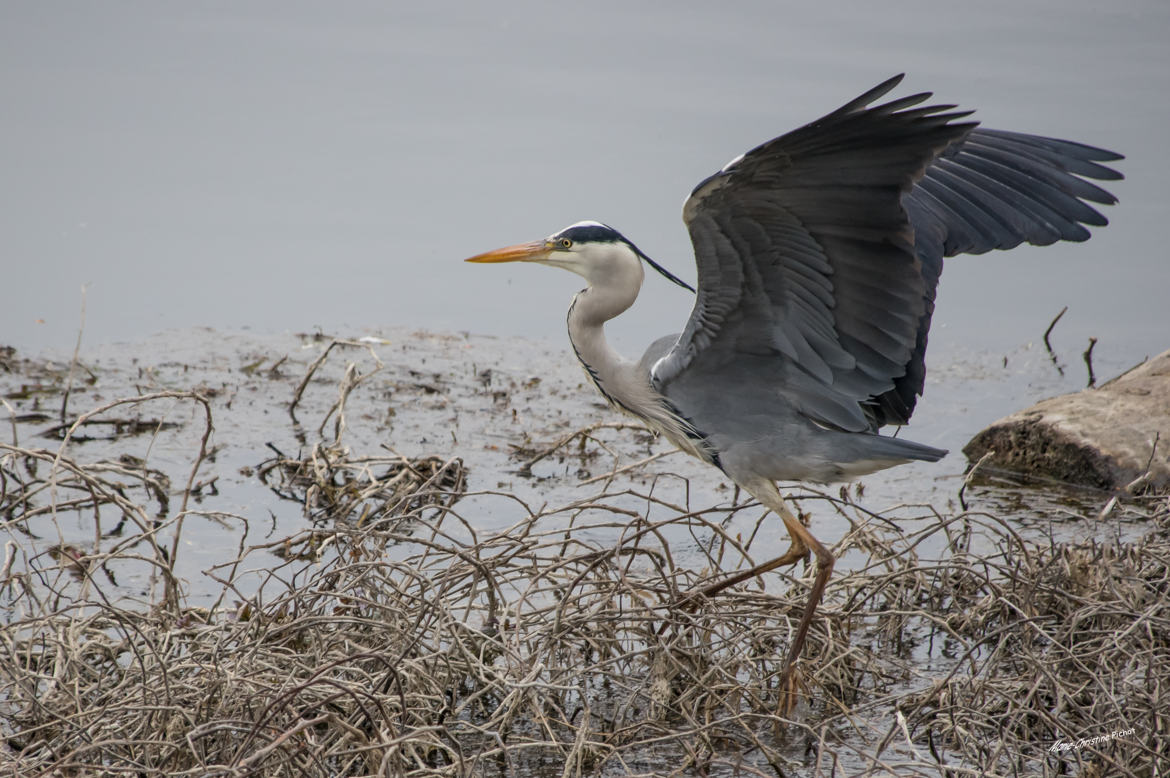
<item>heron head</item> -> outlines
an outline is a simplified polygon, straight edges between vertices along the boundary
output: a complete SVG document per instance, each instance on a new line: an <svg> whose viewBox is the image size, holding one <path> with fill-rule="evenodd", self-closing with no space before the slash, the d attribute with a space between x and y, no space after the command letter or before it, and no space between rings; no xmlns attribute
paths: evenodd
<svg viewBox="0 0 1170 778"><path fill-rule="evenodd" d="M599 222L582 221L565 228L542 240L505 247L469 258L467 262L488 263L522 261L539 263L572 271L585 278L593 285L601 285L619 279L634 279L640 285L642 275L641 262L645 262L669 280L692 291L691 287L667 271L644 254L631 242L615 229Z"/></svg>

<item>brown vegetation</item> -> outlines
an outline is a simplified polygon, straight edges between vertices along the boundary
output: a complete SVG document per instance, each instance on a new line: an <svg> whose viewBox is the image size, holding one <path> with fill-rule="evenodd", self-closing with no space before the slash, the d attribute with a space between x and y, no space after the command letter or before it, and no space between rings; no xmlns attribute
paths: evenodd
<svg viewBox="0 0 1170 778"><path fill-rule="evenodd" d="M172 391L109 403L71 422L56 450L0 443L0 523L7 535L0 588L0 773L16 775L734 775L1158 775L1170 758L1165 716L1170 707L1170 505L1165 498L1126 501L1113 511L1148 522L1139 540L1068 543L1027 539L992 514L919 512L902 530L841 497L806 492L805 505L847 516L853 528L835 550L847 559L815 621L803 662L806 701L791 719L779 717L777 679L811 571L797 568L783 586L750 584L692 608L673 607L694 586L743 564L752 543L723 529L720 511L669 506L670 519L650 520L655 494L610 489L563 507L535 509L507 491L467 495L459 460L351 455L334 436L299 457L280 454L257 472L282 497L298 500L314 525L296 533L224 550L224 561L207 572L221 589L211 608L188 607L173 571L208 437L194 450L187 484L172 489L162 473L131 463L71 459L68 432L109 411L146 413L158 401L192 403L211 430L210 406L198 394ZM703 571L678 564L663 529L685 523L707 562ZM93 523L94 543L37 551L64 521ZM476 524L476 500L504 501L516 518L512 526L487 534ZM143 567L146 589L118 582L123 562ZM631 495L647 510L630 510Z"/></svg>

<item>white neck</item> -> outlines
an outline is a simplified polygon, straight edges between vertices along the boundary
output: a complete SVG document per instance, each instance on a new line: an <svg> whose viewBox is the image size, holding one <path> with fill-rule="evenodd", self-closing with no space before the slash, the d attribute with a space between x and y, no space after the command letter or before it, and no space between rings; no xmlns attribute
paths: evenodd
<svg viewBox="0 0 1170 778"><path fill-rule="evenodd" d="M655 431L663 434L682 450L706 461L712 461L710 452L702 448L690 424L678 417L666 401L652 386L645 368L624 358L608 344L604 332L604 323L630 308L636 297L642 280L640 276L635 283L590 286L575 297L568 314L568 327L570 339L578 358L595 385L612 405L644 421Z"/></svg>
<svg viewBox="0 0 1170 778"><path fill-rule="evenodd" d="M570 339L577 356L602 394L612 403L632 411L637 411L636 400L631 394L638 395L636 384L647 384L645 377L637 375L636 365L623 357L608 343L604 330L604 323L619 315L632 305L639 291L641 278L634 284L607 284L598 287L590 286L575 296L569 310L567 321Z"/></svg>

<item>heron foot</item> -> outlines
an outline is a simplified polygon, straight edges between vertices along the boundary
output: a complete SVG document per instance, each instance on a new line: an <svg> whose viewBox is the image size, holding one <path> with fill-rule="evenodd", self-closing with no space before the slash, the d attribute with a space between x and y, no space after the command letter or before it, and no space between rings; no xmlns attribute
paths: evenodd
<svg viewBox="0 0 1170 778"><path fill-rule="evenodd" d="M779 714L786 717L790 715L799 703L801 696L807 692L802 672L795 663L788 663L782 672L779 681Z"/></svg>
<svg viewBox="0 0 1170 778"><path fill-rule="evenodd" d="M671 610L692 611L698 607L700 603L730 587L780 567L794 564L808 557L810 551L808 546L798 538L794 538L790 547L784 555L754 567L749 570L740 572L712 584L683 593L678 599L669 606ZM665 630L668 625L664 624L659 634Z"/></svg>
<svg viewBox="0 0 1170 778"><path fill-rule="evenodd" d="M693 599L698 595L705 597L711 597L727 588L760 576L777 568L793 565L802 560L807 558L810 552L809 548L800 538L794 538L790 548L781 556L756 566L748 570L740 572L690 593L685 597L684 601Z"/></svg>
<svg viewBox="0 0 1170 778"><path fill-rule="evenodd" d="M795 538L784 555L768 564L778 567L793 565L803 560L807 560L810 554L810 549L801 539Z"/></svg>

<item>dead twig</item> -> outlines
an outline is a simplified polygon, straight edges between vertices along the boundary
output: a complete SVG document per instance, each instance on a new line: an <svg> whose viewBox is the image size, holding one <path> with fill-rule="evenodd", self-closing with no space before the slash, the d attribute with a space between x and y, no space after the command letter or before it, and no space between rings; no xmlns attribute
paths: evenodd
<svg viewBox="0 0 1170 778"><path fill-rule="evenodd" d="M1092 352L1097 342L1097 338L1090 337L1088 346L1083 355L1083 359L1086 365L1088 372L1087 388L1092 388L1096 385L1096 380L1092 363Z"/></svg>
<svg viewBox="0 0 1170 778"><path fill-rule="evenodd" d="M1062 376L1064 375L1063 367L1059 364L1057 356L1049 340L1051 334L1057 323L1068 310L1067 304L1057 313L1044 332L1043 339L1044 344L1053 364Z"/></svg>
<svg viewBox="0 0 1170 778"><path fill-rule="evenodd" d="M341 339L333 339L310 365L295 389L288 407L289 414L294 423L299 423L295 414L296 407L300 402L304 392L310 381L335 347L348 347L365 349L373 358L378 369L382 368L383 364L370 344L356 341Z"/></svg>
<svg viewBox="0 0 1170 778"><path fill-rule="evenodd" d="M594 432L601 429L631 429L646 430L645 426L637 423L617 422L597 422L579 428L562 436L552 443L540 449L521 464L516 473L522 475L531 475L532 466L562 449L576 439L580 439L582 443Z"/></svg>
<svg viewBox="0 0 1170 778"><path fill-rule="evenodd" d="M62 400L59 414L61 423L64 424L67 417L67 410L69 398L72 392L75 368L80 364L80 351L85 325L87 285L82 284L81 293L79 324L75 347L68 371L66 383L62 396Z"/></svg>

